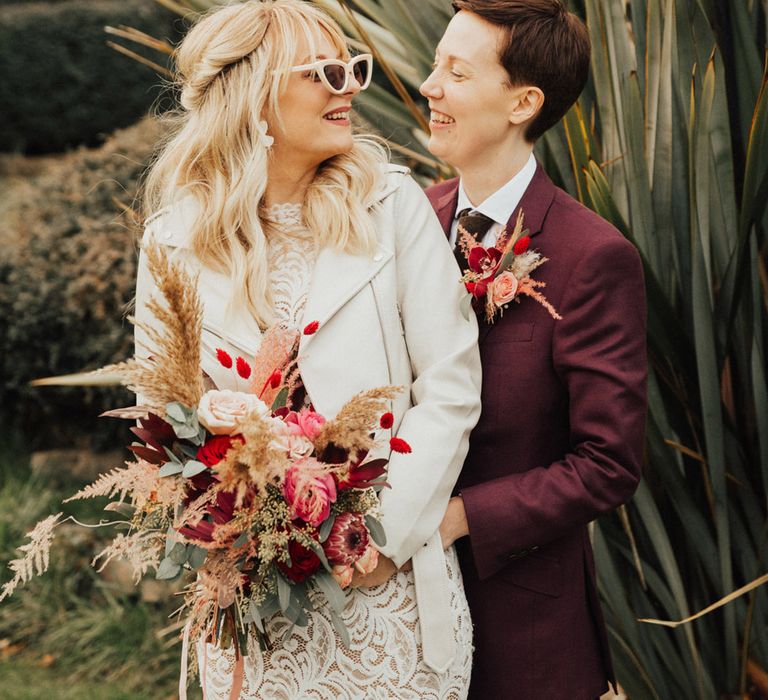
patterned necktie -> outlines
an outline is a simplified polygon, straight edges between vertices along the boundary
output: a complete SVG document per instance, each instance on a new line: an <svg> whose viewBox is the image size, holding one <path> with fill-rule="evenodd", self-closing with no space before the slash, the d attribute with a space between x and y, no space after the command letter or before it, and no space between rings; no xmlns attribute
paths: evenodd
<svg viewBox="0 0 768 700"><path fill-rule="evenodd" d="M494 220L481 213L474 211L470 208L467 208L458 213L458 225L467 231L478 243L482 243L482 239L485 234L494 223ZM454 253L458 262L462 273L468 269L468 262L460 246L460 233L457 229L457 240L454 249Z"/></svg>

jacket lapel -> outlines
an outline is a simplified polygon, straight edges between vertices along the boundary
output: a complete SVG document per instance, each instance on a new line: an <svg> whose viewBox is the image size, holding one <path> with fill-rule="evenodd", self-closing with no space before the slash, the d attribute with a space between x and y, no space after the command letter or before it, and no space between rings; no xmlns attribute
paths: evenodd
<svg viewBox="0 0 768 700"><path fill-rule="evenodd" d="M303 317L303 323L319 322L320 329L330 320L336 312L365 286L393 256L393 252L379 244L373 255L352 255L339 251L326 248L319 253L313 273ZM302 350L314 336L302 334L300 344Z"/></svg>
<svg viewBox="0 0 768 700"><path fill-rule="evenodd" d="M541 232L545 220L553 201L556 192L556 188L544 170L541 164L537 162L537 166L533 178L507 223L507 231L513 231L518 214L522 210L524 216L523 229L528 229L528 235L534 236ZM479 327L479 341L481 344L495 326L503 320L497 320L494 324L485 322L481 315Z"/></svg>

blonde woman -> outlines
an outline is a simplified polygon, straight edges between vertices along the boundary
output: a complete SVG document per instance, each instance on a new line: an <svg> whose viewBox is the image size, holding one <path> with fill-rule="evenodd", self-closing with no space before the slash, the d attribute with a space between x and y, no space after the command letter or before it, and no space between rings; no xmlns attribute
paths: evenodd
<svg viewBox="0 0 768 700"><path fill-rule="evenodd" d="M297 359L307 400L328 418L358 391L392 383L406 388L392 404L396 432L413 446L412 455L391 454L388 489L383 492L381 506L387 539L378 568L349 593L344 619L351 632L351 646L344 647L323 607L310 615L309 625L284 635L289 623L278 614L268 623L275 646L266 652L251 648L241 698L466 698L471 664L471 624L453 547L444 552L438 529L467 450L469 434L479 415L480 374L475 317L462 315L458 268L426 198L405 169L388 165L383 151L373 140L354 135L350 118L352 99L371 81L371 56L351 57L339 27L317 8L299 0L277 0L229 5L204 17L189 33L177 53L182 109L177 128L152 168L147 183L148 223L144 241L158 241L196 272L204 308L203 369L220 388L233 388L233 378L214 359L217 346L246 357L257 351L263 330L276 322L299 328L318 320L319 331L303 336ZM234 661L230 650L200 647L201 676L208 698L229 698ZM137 284L137 317L152 322L145 305L153 286L142 257ZM137 333L137 351L147 353L145 338Z"/></svg>

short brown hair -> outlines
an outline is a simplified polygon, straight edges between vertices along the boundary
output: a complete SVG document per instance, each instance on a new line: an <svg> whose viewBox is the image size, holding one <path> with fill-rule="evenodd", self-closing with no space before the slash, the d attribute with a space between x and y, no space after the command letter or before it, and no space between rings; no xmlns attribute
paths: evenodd
<svg viewBox="0 0 768 700"><path fill-rule="evenodd" d="M544 94L544 106L528 127L524 137L531 142L536 141L542 134L559 121L578 98L587 81L590 57L590 41L586 27L579 17L568 11L561 0L452 0L454 11L467 10L500 27L505 35L499 50L499 61L507 72L510 84L514 86L532 85L541 89Z"/></svg>

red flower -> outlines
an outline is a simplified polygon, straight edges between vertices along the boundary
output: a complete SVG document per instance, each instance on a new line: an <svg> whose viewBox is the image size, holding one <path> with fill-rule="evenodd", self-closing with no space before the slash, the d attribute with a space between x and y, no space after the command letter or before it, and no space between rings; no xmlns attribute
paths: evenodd
<svg viewBox="0 0 768 700"><path fill-rule="evenodd" d="M236 361L236 366L239 376L245 379L249 378L252 370L248 362L242 357L238 357Z"/></svg>
<svg viewBox="0 0 768 700"><path fill-rule="evenodd" d="M513 251L515 255L521 255L527 251L530 245L531 240L529 236L524 236L515 243L513 247Z"/></svg>
<svg viewBox="0 0 768 700"><path fill-rule="evenodd" d="M216 348L216 355L217 359L222 366L228 369L231 368L233 363L232 358L226 351L220 348Z"/></svg>
<svg viewBox="0 0 768 700"><path fill-rule="evenodd" d="M177 530L188 540L211 543L214 539L214 534L217 526L230 522L234 518L235 502L235 493L219 491L216 495L216 501L206 506L206 516L194 526L188 525ZM235 537L233 533L232 540Z"/></svg>
<svg viewBox="0 0 768 700"><path fill-rule="evenodd" d="M471 270L484 276L492 276L502 256L502 252L495 247L485 248L481 246L475 246L470 252L468 260L468 264Z"/></svg>
<svg viewBox="0 0 768 700"><path fill-rule="evenodd" d="M305 547L295 540L290 540L288 544L288 549L291 563L289 567L285 562L277 562L277 566L288 579L296 583L302 582L308 578L317 571L321 564L320 560L314 551Z"/></svg>
<svg viewBox="0 0 768 700"><path fill-rule="evenodd" d="M312 335L318 331L319 325L319 321L312 321L304 328L303 333L305 335Z"/></svg>
<svg viewBox="0 0 768 700"><path fill-rule="evenodd" d="M381 416L380 421L380 426L385 429L391 428L394 422L394 418L392 412L386 412Z"/></svg>
<svg viewBox="0 0 768 700"><path fill-rule="evenodd" d="M234 436L224 435L218 435L212 437L203 445L197 450L197 460L209 467L212 467L225 458L228 451L231 447L235 439L242 441L242 437L238 435Z"/></svg>
<svg viewBox="0 0 768 700"><path fill-rule="evenodd" d="M279 387L282 381L282 375L280 370L275 370L272 374L269 379L270 388L275 389Z"/></svg>
<svg viewBox="0 0 768 700"><path fill-rule="evenodd" d="M347 566L352 565L364 555L369 543L369 534L362 516L358 514L346 512L337 516L332 527L330 535L322 546L329 562L333 565Z"/></svg>
<svg viewBox="0 0 768 700"><path fill-rule="evenodd" d="M397 437L390 438L390 446L393 451L401 453L411 453L412 450L410 446L406 441L402 439Z"/></svg>

